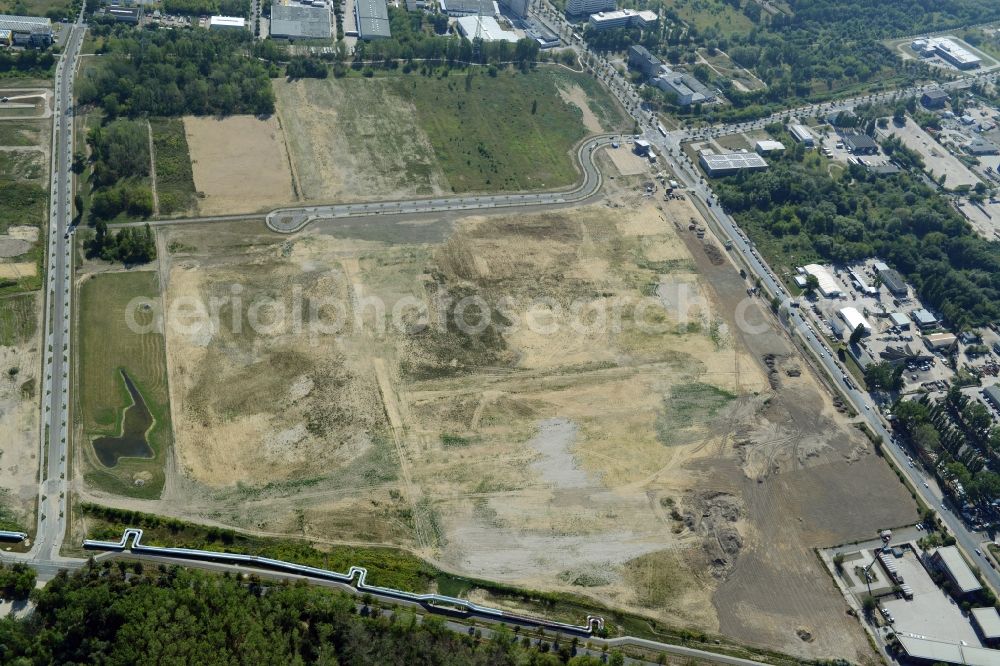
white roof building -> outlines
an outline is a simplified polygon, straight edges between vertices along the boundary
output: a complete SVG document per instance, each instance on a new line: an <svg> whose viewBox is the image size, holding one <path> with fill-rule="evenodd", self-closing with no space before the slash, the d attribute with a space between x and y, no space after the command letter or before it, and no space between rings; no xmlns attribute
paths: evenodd
<svg viewBox="0 0 1000 666"><path fill-rule="evenodd" d="M978 628L983 639L992 640L1000 638L1000 615L995 607L982 607L980 608L972 608L970 611L975 624Z"/></svg>
<svg viewBox="0 0 1000 666"><path fill-rule="evenodd" d="M246 20L241 17L217 16L212 16L209 20L209 30L243 30L246 26Z"/></svg>
<svg viewBox="0 0 1000 666"><path fill-rule="evenodd" d="M506 41L511 43L515 43L520 40L515 32L503 30L494 17L490 16L463 16L455 21L460 34L470 40L475 39L477 32L477 22L479 26L481 39L486 42Z"/></svg>
<svg viewBox="0 0 1000 666"><path fill-rule="evenodd" d="M793 138L807 146L813 146L815 143L815 139L809 128L801 124L792 124L788 128Z"/></svg>
<svg viewBox="0 0 1000 666"><path fill-rule="evenodd" d="M936 662L964 666L1000 666L1000 650L994 650L977 646L972 646L938 640L925 636L900 632L895 632L900 646L909 658L925 663L932 663Z"/></svg>
<svg viewBox="0 0 1000 666"><path fill-rule="evenodd" d="M820 265L816 264L810 264L803 267L806 273L814 276L818 280L820 293L827 298L831 298L839 296L842 291L839 285L827 269Z"/></svg>
<svg viewBox="0 0 1000 666"><path fill-rule="evenodd" d="M965 594L982 589L981 584L958 550L956 546L945 546L937 549L932 555L933 559L942 566L952 583L957 587L960 594Z"/></svg>
<svg viewBox="0 0 1000 666"><path fill-rule="evenodd" d="M755 151L758 153L762 153L779 152L785 150L784 144L778 141L772 140L760 140L755 143Z"/></svg>
<svg viewBox="0 0 1000 666"><path fill-rule="evenodd" d="M853 333L860 325L867 334L871 333L872 329L871 325L855 307L850 306L839 309L839 315L844 321L850 333Z"/></svg>

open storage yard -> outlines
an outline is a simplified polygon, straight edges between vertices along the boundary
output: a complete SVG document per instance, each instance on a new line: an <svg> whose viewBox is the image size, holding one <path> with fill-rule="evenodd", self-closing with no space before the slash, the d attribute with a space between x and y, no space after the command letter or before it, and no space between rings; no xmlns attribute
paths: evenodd
<svg viewBox="0 0 1000 666"><path fill-rule="evenodd" d="M317 540L380 543L408 548L447 571L535 588L569 591L678 625L693 626L805 657L843 656L865 662L873 653L811 549L871 535L878 528L908 523L917 515L907 493L823 392L784 337L772 332L744 337L731 318L747 287L715 241L695 239L685 228L697 211L684 201L659 204L636 193L642 177L620 177L609 185L613 205L509 216L384 219L314 226L294 237L276 237L257 224L231 223L163 228L160 240L165 312L183 311L166 322L167 367L176 443L161 500L118 499L90 486L82 499L272 534L298 535ZM124 389L107 361L100 376L118 382L115 406L123 406ZM197 316L190 303L214 304L217 317ZM767 315L753 302L746 317L759 324ZM481 332L456 325L459 310L468 326L491 321ZM148 277L128 291L155 289L151 273ZM118 350L115 357L135 358L137 351ZM601 325L601 310L619 315Z"/></svg>
<svg viewBox="0 0 1000 666"><path fill-rule="evenodd" d="M907 147L919 153L923 159L926 171L935 179L945 175L944 187L952 190L960 186L973 186L980 182L976 175L944 147L914 122L911 118L907 117L904 126L900 127L890 122L887 130L879 131L899 137Z"/></svg>

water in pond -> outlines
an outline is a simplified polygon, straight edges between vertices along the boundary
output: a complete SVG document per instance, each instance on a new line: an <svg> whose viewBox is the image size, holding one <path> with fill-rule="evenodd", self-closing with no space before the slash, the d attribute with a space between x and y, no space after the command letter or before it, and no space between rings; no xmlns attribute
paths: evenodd
<svg viewBox="0 0 1000 666"><path fill-rule="evenodd" d="M107 467L114 467L122 457L153 458L153 452L146 439L146 434L152 424L152 416L135 384L123 369L121 375L134 403L124 411L121 435L115 437L107 436L99 437L93 441L93 446L100 462Z"/></svg>

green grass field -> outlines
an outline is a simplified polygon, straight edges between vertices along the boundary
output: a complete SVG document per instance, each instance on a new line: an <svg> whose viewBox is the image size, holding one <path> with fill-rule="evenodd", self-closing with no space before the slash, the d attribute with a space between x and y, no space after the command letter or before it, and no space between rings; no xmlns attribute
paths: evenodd
<svg viewBox="0 0 1000 666"><path fill-rule="evenodd" d="M190 156L182 119L177 118L151 120L151 126L153 139L157 194L159 199L160 214L165 215L187 211L192 208L195 202L195 189Z"/></svg>
<svg viewBox="0 0 1000 666"><path fill-rule="evenodd" d="M46 207L47 191L44 185L45 170L41 160L41 154L5 152L0 152L0 233L5 233L9 226L26 224L41 225L44 221Z"/></svg>
<svg viewBox="0 0 1000 666"><path fill-rule="evenodd" d="M34 336L37 326L37 319L35 311L35 294L19 294L0 299L0 346L11 346L20 344Z"/></svg>
<svg viewBox="0 0 1000 666"><path fill-rule="evenodd" d="M22 122L6 122L0 123L0 146L33 146L40 144L42 133L41 121L24 121Z"/></svg>
<svg viewBox="0 0 1000 666"><path fill-rule="evenodd" d="M38 16L47 16L52 11L54 16L71 16L73 3L69 0L0 0L0 13L8 14Z"/></svg>
<svg viewBox="0 0 1000 666"><path fill-rule="evenodd" d="M88 483L108 491L136 497L158 497L163 485L163 463L171 438L164 338L161 332L133 332L129 325L129 316L140 325L149 325L154 316L152 312L134 308L130 315L129 302L142 296L160 302L157 273L136 271L97 275L83 283L81 290L79 392L79 406L88 448L85 454L89 469L84 476ZM89 443L95 435L119 434L123 410L131 403L119 370L123 367L135 382L155 419L147 440L155 453L152 459L123 459L113 468L104 468L97 462ZM135 478L142 478L145 485L135 486Z"/></svg>
<svg viewBox="0 0 1000 666"><path fill-rule="evenodd" d="M664 7L676 11L682 20L696 28L700 32L713 28L719 32L721 36L726 37L736 34L747 34L753 29L754 23L744 14L730 5L720 0L679 0L675 2L663 3Z"/></svg>
<svg viewBox="0 0 1000 666"><path fill-rule="evenodd" d="M455 192L535 189L568 186L578 178L571 153L573 146L588 134L582 122L582 110L560 98L558 87L580 86L587 93L591 109L608 131L626 130L632 126L613 100L589 78L547 68L527 73L504 71L497 76L455 74L445 78L421 78L403 75L396 79L398 93L416 107L420 125L425 129L445 176Z"/></svg>

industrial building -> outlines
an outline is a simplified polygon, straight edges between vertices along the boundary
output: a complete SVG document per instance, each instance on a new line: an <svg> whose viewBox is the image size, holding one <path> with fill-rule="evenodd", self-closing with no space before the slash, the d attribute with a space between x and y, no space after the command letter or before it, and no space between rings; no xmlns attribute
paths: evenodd
<svg viewBox="0 0 1000 666"><path fill-rule="evenodd" d="M387 39L391 37L390 24L385 0L355 0L355 9L356 22L359 38L364 40Z"/></svg>
<svg viewBox="0 0 1000 666"><path fill-rule="evenodd" d="M838 314L845 323L848 331L848 338L860 325L864 331L864 335L868 335L872 332L872 328L870 324L860 312L854 307L849 306L840 309Z"/></svg>
<svg viewBox="0 0 1000 666"><path fill-rule="evenodd" d="M892 295L898 298L905 298L908 294L908 290L906 282L902 275L895 270L891 269L886 269L878 272L878 275L883 284L889 291Z"/></svg>
<svg viewBox="0 0 1000 666"><path fill-rule="evenodd" d="M130 7L110 6L105 9L105 14L113 19L117 22L137 25L141 18L141 7Z"/></svg>
<svg viewBox="0 0 1000 666"><path fill-rule="evenodd" d="M840 296L842 290L839 285L829 271L821 265L815 264L808 264L802 269L805 274L814 276L818 282L818 288L821 295L827 298L834 298Z"/></svg>
<svg viewBox="0 0 1000 666"><path fill-rule="evenodd" d="M712 91L691 75L674 72L668 70L650 81L650 84L666 92L676 96L676 103L681 106L689 106L693 104L713 101L715 97Z"/></svg>
<svg viewBox="0 0 1000 666"><path fill-rule="evenodd" d="M331 14L329 9L325 7L314 7L294 5L284 5L279 2L272 3L269 35L274 38L301 39L331 39ZM359 4L370 0L359 0Z"/></svg>
<svg viewBox="0 0 1000 666"><path fill-rule="evenodd" d="M872 138L865 134L861 133L846 133L842 136L842 140L845 147L851 154L859 155L871 155L878 154L878 145Z"/></svg>
<svg viewBox="0 0 1000 666"><path fill-rule="evenodd" d="M911 317L916 323L919 328L924 329L936 327L938 323L938 319L930 312L924 308L920 308L911 312Z"/></svg>
<svg viewBox="0 0 1000 666"><path fill-rule="evenodd" d="M520 39L514 31L504 31L493 16L465 16L456 20L455 24L459 33L471 41L476 37L478 28L480 38L485 42L507 41L514 44Z"/></svg>
<svg viewBox="0 0 1000 666"><path fill-rule="evenodd" d="M524 19L524 30L527 38L536 41L541 49L545 49L557 47L561 44L559 36L543 24L531 19Z"/></svg>
<svg viewBox="0 0 1000 666"><path fill-rule="evenodd" d="M960 596L981 590L982 586L956 546L952 545L939 548L931 555L931 561L942 570L951 582L954 588L954 596Z"/></svg>
<svg viewBox="0 0 1000 666"><path fill-rule="evenodd" d="M0 15L0 30L7 34L5 43L19 45L29 45L39 47L49 46L53 41L51 18L22 16L12 15Z"/></svg>
<svg viewBox="0 0 1000 666"><path fill-rule="evenodd" d="M755 153L733 153L717 154L703 152L699 158L700 164L708 176L715 177L730 175L743 171L753 171L764 170L768 168L767 162L759 155Z"/></svg>
<svg viewBox="0 0 1000 666"><path fill-rule="evenodd" d="M241 31L246 29L246 21L243 17L212 16L209 20L209 30L222 31Z"/></svg>
<svg viewBox="0 0 1000 666"><path fill-rule="evenodd" d="M494 17L499 15L499 8L493 0L440 0L440 6L442 13L452 17L473 16L481 15Z"/></svg>
<svg viewBox="0 0 1000 666"><path fill-rule="evenodd" d="M921 98L921 103L925 108L934 109L943 108L950 98L947 92L939 88L924 92Z"/></svg>
<svg viewBox="0 0 1000 666"><path fill-rule="evenodd" d="M970 613L974 625L981 640L986 644L991 644L995 645L1000 639L1000 615L995 607L982 607L980 608L971 608Z"/></svg>
<svg viewBox="0 0 1000 666"><path fill-rule="evenodd" d="M1000 153L1000 147L988 139L981 136L974 136L969 142L965 144L964 148L967 153L974 156L989 155L995 155Z"/></svg>
<svg viewBox="0 0 1000 666"><path fill-rule="evenodd" d="M657 23L659 17L656 13L648 10L638 11L626 9L607 12L600 12L589 15L589 25L596 30L602 30L625 27L638 27L643 28Z"/></svg>
<svg viewBox="0 0 1000 666"><path fill-rule="evenodd" d="M911 44L911 48L920 55L924 57L938 56L959 69L965 70L980 67L981 59L968 50L948 38L939 37L915 39Z"/></svg>
<svg viewBox="0 0 1000 666"><path fill-rule="evenodd" d="M890 314L889 315L889 320L891 325L903 330L909 330L912 322L906 314L901 312L895 312Z"/></svg>
<svg viewBox="0 0 1000 666"><path fill-rule="evenodd" d="M519 18L527 18L529 5L530 4L529 0L502 0L502 4L506 8L515 16Z"/></svg>
<svg viewBox="0 0 1000 666"><path fill-rule="evenodd" d="M808 147L815 147L815 138L809 128L801 124L792 124L788 126L789 131L794 139Z"/></svg>
<svg viewBox="0 0 1000 666"><path fill-rule="evenodd" d="M960 642L940 641L926 636L901 632L895 632L896 639L908 663L931 664L953 664L959 666L1000 666L1000 651L976 646L964 645Z"/></svg>
<svg viewBox="0 0 1000 666"><path fill-rule="evenodd" d="M995 384L987 387L983 392L984 397L997 409L1000 410L1000 385Z"/></svg>
<svg viewBox="0 0 1000 666"><path fill-rule="evenodd" d="M662 66L662 62L641 45L633 45L628 48L627 56L628 58L628 66L641 72L647 76L652 76L659 72Z"/></svg>
<svg viewBox="0 0 1000 666"><path fill-rule="evenodd" d="M565 12L569 16L578 16L587 15L599 12L614 10L616 7L615 0L567 0Z"/></svg>
<svg viewBox="0 0 1000 666"><path fill-rule="evenodd" d="M785 147L783 143L773 140L760 140L755 143L755 153L762 154L785 151Z"/></svg>

